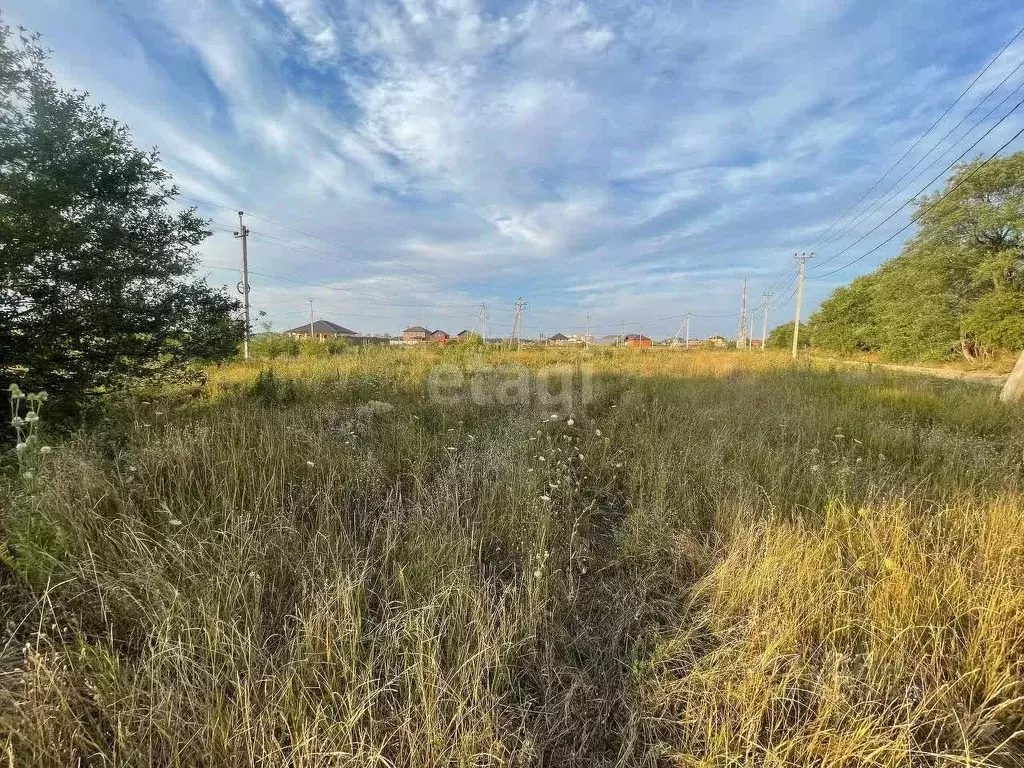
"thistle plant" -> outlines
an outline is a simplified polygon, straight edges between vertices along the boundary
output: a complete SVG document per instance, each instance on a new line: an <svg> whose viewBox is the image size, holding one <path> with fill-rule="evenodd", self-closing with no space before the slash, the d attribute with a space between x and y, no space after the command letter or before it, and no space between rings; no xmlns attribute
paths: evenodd
<svg viewBox="0 0 1024 768"><path fill-rule="evenodd" d="M25 395L16 383L9 385L9 396L11 419L10 424L15 429L16 441L15 448L20 475L27 480L33 479L42 455L48 454L52 449L48 446L36 447L39 441L38 433L41 409L48 396L45 391ZM24 416L22 414L24 400Z"/></svg>

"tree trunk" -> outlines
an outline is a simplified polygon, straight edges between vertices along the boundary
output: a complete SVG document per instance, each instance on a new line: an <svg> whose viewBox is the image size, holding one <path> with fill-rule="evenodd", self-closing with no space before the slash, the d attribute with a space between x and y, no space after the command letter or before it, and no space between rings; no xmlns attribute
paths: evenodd
<svg viewBox="0 0 1024 768"><path fill-rule="evenodd" d="M967 338L961 322L960 329L960 337L962 354L967 361L973 362L974 356L969 348Z"/></svg>

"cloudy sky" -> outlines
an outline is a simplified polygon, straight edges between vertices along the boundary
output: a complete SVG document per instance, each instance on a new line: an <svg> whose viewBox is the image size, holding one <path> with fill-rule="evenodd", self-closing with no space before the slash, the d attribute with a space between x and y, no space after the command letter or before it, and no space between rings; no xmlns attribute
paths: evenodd
<svg viewBox="0 0 1024 768"><path fill-rule="evenodd" d="M215 234L204 247L204 271L213 283L234 285L238 277L237 209L248 216L254 306L279 330L305 322L312 296L316 315L364 332L395 332L412 323L454 331L473 326L481 301L488 306L491 335L509 333L516 297L524 297L526 334L580 331L588 311L594 332L642 331L658 336L675 334L681 312L694 312L692 335L735 334L744 276L758 302L762 291L774 290L773 321L792 317L793 252L814 249L806 305L810 311L830 290L897 252L903 235L872 251L909 221L904 203L962 153L992 152L1024 126L1024 107L1006 116L1024 95L1024 35L1013 42L943 120L875 187L880 178L938 118L1024 23L1020 0L760 0L128 0L4 0L5 20L40 31L53 52L52 68L64 85L88 91L131 127L139 145L157 145L187 200L212 220Z"/></svg>

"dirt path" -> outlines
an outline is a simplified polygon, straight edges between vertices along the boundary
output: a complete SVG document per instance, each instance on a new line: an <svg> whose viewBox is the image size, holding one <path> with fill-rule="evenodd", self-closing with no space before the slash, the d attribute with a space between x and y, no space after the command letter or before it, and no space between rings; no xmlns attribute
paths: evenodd
<svg viewBox="0 0 1024 768"><path fill-rule="evenodd" d="M962 371L954 369L926 367L922 366L878 363L830 358L812 357L816 362L834 364L839 363L859 367L873 367L902 372L933 376L939 378L966 381L1002 387L1009 375L980 371Z"/></svg>

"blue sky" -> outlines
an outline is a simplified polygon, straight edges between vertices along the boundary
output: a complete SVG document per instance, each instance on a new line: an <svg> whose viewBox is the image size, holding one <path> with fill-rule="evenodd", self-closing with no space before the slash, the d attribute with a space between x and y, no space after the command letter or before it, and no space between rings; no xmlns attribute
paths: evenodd
<svg viewBox="0 0 1024 768"><path fill-rule="evenodd" d="M869 250L908 222L906 209L861 242L856 242L1017 104L1020 93L970 133L968 129L1024 80L1024 36L1008 49L949 115L875 191L892 190L893 202L856 209L836 241L818 248L821 234L883 174L945 109L1024 22L1016 0L845 2L838 0L611 1L601 0L189 0L5 0L5 20L40 31L53 52L52 68L65 85L86 90L130 126L139 145L157 145L185 195L214 221L216 232L204 247L203 262L212 282L234 284L239 257L234 209L250 215L253 302L279 330L306 321L312 296L317 315L365 332L395 332L412 323L454 331L473 326L479 302L489 305L491 334L509 333L515 297L524 296L526 334L580 331L588 310L594 332L642 331L656 336L673 335L685 310L695 312L691 335L734 334L739 301L741 281L749 277L752 295L775 289L773 323L792 316L792 253L816 247L828 267L811 266L806 298L808 312L835 287L897 252L902 237L838 274L817 277ZM978 144L972 155L997 148L1024 125L1023 107ZM898 185L897 180L1008 74L1007 82Z"/></svg>

